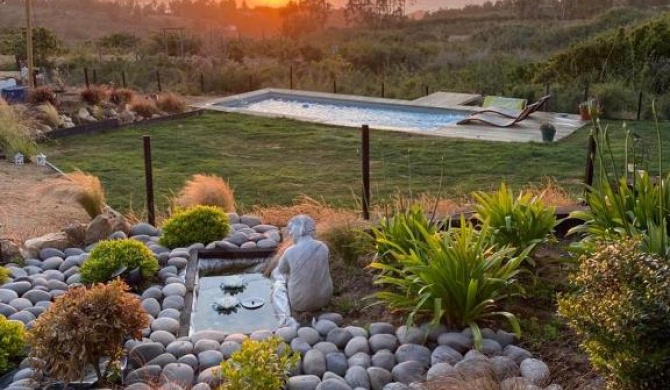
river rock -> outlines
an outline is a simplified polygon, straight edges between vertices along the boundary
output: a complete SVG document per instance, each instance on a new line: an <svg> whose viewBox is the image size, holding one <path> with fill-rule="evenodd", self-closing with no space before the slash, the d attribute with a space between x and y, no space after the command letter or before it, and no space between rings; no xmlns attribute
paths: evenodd
<svg viewBox="0 0 670 390"><path fill-rule="evenodd" d="M370 352L369 344L367 339L363 337L353 337L347 344L344 350L344 352L347 357L351 357L357 353L362 352L369 354Z"/></svg>
<svg viewBox="0 0 670 390"><path fill-rule="evenodd" d="M453 365L463 359L463 355L456 350L446 345L440 345L434 349L431 355L431 365L445 362Z"/></svg>
<svg viewBox="0 0 670 390"><path fill-rule="evenodd" d="M391 372L379 367L368 367L367 372L369 378L370 386L372 390L382 390L385 385L392 382L392 376Z"/></svg>
<svg viewBox="0 0 670 390"><path fill-rule="evenodd" d="M425 365L419 362L410 360L398 364L393 368L392 373L393 379L398 382L408 385L415 382L421 382L425 380L427 371L425 368Z"/></svg>
<svg viewBox="0 0 670 390"><path fill-rule="evenodd" d="M547 385L550 377L550 372L548 366L543 362L537 359L529 358L522 361L519 367L521 376L530 380L534 384L541 387Z"/></svg>
<svg viewBox="0 0 670 390"><path fill-rule="evenodd" d="M191 354L193 351L193 345L190 341L184 340L177 340L168 344L166 348L167 352L172 354L179 358L185 355Z"/></svg>
<svg viewBox="0 0 670 390"><path fill-rule="evenodd" d="M420 363L424 365L424 367L429 368L431 365L431 351L426 347L421 345L415 344L404 344L397 349L395 354L397 362L400 363L410 361L415 361Z"/></svg>
<svg viewBox="0 0 670 390"><path fill-rule="evenodd" d="M353 388L361 387L365 389L370 389L370 380L367 372L365 368L358 366L351 366L347 371L345 375L345 379L348 384Z"/></svg>
<svg viewBox="0 0 670 390"><path fill-rule="evenodd" d="M345 376L346 372L349 367L347 357L341 352L335 352L325 355L327 371L332 372L340 376Z"/></svg>
<svg viewBox="0 0 670 390"><path fill-rule="evenodd" d="M326 359L324 355L320 350L316 349L310 349L305 355L302 364L302 370L305 374L310 375L314 375L320 378L326 371Z"/></svg>
<svg viewBox="0 0 670 390"><path fill-rule="evenodd" d="M188 365L179 363L170 363L165 366L160 376L160 384L171 383L175 383L185 388L190 388L192 384L195 375L194 371L192 367Z"/></svg>
<svg viewBox="0 0 670 390"><path fill-rule="evenodd" d="M387 349L393 352L398 348L399 342L396 336L389 334L376 334L371 336L369 340L370 348L373 354L383 349Z"/></svg>
<svg viewBox="0 0 670 390"><path fill-rule="evenodd" d="M371 361L372 366L386 369L387 371L391 371L397 362L395 356L395 354L388 350L381 350L376 353L372 356Z"/></svg>
<svg viewBox="0 0 670 390"><path fill-rule="evenodd" d="M287 390L312 390L316 389L321 382L319 376L311 375L301 375L290 377L287 381Z"/></svg>

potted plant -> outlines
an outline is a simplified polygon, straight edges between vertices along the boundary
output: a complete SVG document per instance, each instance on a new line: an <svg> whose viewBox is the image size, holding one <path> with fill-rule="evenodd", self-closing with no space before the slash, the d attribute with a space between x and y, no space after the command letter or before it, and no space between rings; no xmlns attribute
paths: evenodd
<svg viewBox="0 0 670 390"><path fill-rule="evenodd" d="M579 104L579 110L580 116L582 121L590 121L592 117L596 117L600 114L601 106L597 99L591 98L586 101Z"/></svg>
<svg viewBox="0 0 670 390"><path fill-rule="evenodd" d="M556 127L551 124L547 122L545 122L541 124L540 128L542 136L542 141L545 142L553 142L556 132Z"/></svg>

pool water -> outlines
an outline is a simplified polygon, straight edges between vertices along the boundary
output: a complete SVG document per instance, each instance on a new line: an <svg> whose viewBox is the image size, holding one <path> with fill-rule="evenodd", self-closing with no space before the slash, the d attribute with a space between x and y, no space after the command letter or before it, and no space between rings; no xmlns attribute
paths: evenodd
<svg viewBox="0 0 670 390"><path fill-rule="evenodd" d="M225 107L238 108L247 111L284 116L304 120L309 120L343 126L356 127L366 124L373 128L417 129L427 131L435 130L453 123L467 117L467 113L462 111L422 107L387 104L356 102L343 100L318 98L276 97L268 96L262 99L241 99L218 104Z"/></svg>

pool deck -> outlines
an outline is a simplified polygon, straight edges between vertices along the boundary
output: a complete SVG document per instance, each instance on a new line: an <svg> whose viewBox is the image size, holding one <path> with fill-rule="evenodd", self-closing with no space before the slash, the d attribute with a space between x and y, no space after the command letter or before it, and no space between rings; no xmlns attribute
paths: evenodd
<svg viewBox="0 0 670 390"><path fill-rule="evenodd" d="M512 126L505 128L473 123L461 125L453 124L434 130L403 129L386 128L382 130L400 131L417 135L436 136L499 142L542 142L542 137L539 128L542 123L547 122L555 126L557 131L553 141L559 141L589 123L580 120L580 115L543 112L536 112L526 119ZM236 112L269 117L284 117L280 115L253 112L237 108L217 106L219 104L262 95L269 93L278 93L283 95L344 100L363 104L367 103L390 104L411 107L427 107L474 112L482 107L469 105L480 99L482 95L445 92L437 92L412 101L407 100L378 98L318 92L277 89L264 89L239 95L211 100L197 104L195 107L226 112ZM294 117L293 119L304 120L327 124L333 123L315 121L304 118Z"/></svg>

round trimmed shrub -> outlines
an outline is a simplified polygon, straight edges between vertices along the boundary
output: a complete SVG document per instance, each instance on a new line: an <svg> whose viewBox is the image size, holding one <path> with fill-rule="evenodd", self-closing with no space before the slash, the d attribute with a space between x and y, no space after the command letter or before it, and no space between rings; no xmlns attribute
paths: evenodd
<svg viewBox="0 0 670 390"><path fill-rule="evenodd" d="M212 206L204 206L200 205L178 212L166 221L162 227L163 233L160 239L160 243L168 248L185 247L197 243L207 244L214 241L224 238L230 230L230 223L227 215L222 209Z"/></svg>
<svg viewBox="0 0 670 390"><path fill-rule="evenodd" d="M23 349L25 337L24 328L23 324L21 322L12 320L7 320L4 316L0 315L0 375L10 368L10 361L19 355Z"/></svg>
<svg viewBox="0 0 670 390"><path fill-rule="evenodd" d="M139 267L144 278L150 278L155 275L159 267L158 262L152 251L142 243L138 241L129 239L117 240L102 241L91 251L89 256L81 268L80 273L82 282L87 283L96 283L105 282L109 280L115 271L124 266L129 270Z"/></svg>
<svg viewBox="0 0 670 390"><path fill-rule="evenodd" d="M0 284L6 283L9 279L10 274L10 270L7 268L3 266L1 267L0 268Z"/></svg>

